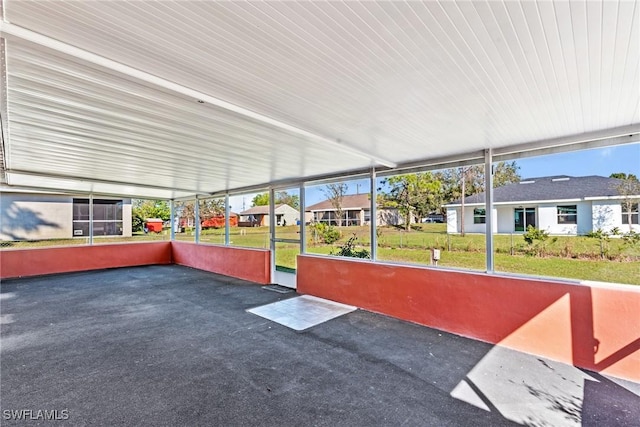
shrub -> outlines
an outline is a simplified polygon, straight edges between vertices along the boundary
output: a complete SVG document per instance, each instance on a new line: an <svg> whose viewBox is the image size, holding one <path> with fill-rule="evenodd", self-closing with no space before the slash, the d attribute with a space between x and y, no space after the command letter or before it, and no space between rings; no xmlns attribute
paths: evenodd
<svg viewBox="0 0 640 427"><path fill-rule="evenodd" d="M541 230L530 225L527 227L527 231L523 235L523 237L528 246L525 250L528 254L533 255L542 256L545 254L546 242L549 237L549 233L543 230ZM555 243L557 240L557 238L553 238L551 243Z"/></svg>
<svg viewBox="0 0 640 427"><path fill-rule="evenodd" d="M639 244L640 244L640 233L635 232L633 231L629 231L629 232L622 235L622 237L625 243L631 246L635 246Z"/></svg>
<svg viewBox="0 0 640 427"><path fill-rule="evenodd" d="M522 235L527 244L532 245L536 241L544 242L549 236L548 232L539 229L529 225L526 232Z"/></svg>
<svg viewBox="0 0 640 427"><path fill-rule="evenodd" d="M342 245L335 254L332 250L329 255L333 255L351 257L367 259L370 258L370 254L368 250L364 249L356 249L355 241L358 240L354 232L353 236L348 239L347 242Z"/></svg>
<svg viewBox="0 0 640 427"><path fill-rule="evenodd" d="M318 242L318 240L327 244L331 244L337 241L341 236L340 231L334 227L323 223L318 222L312 224L311 228L313 231L314 237L314 241Z"/></svg>
<svg viewBox="0 0 640 427"><path fill-rule="evenodd" d="M600 256L603 260L609 256L609 246L610 236L615 235L619 235L620 231L618 227L614 227L609 233L605 231L600 228L595 231L592 231L586 234L587 237L594 238L599 240L600 248Z"/></svg>

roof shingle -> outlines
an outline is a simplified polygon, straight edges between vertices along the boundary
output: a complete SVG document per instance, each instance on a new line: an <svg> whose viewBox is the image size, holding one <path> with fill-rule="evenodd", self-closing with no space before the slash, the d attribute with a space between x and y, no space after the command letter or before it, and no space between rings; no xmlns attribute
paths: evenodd
<svg viewBox="0 0 640 427"><path fill-rule="evenodd" d="M342 210L355 209L366 209L370 207L370 196L368 192L364 194L348 195L343 195L342 206ZM314 211L335 210L335 209L330 200L325 200L323 201L306 207L306 211Z"/></svg>
<svg viewBox="0 0 640 427"><path fill-rule="evenodd" d="M494 203L504 203L515 202L522 203L536 201L550 200L581 199L593 197L610 197L619 195L617 188L622 181L618 179L596 176L575 177L562 175L527 179L514 184L509 184L494 189ZM465 197L465 203L470 204L485 203L485 192ZM459 204L461 200L456 200L449 205Z"/></svg>

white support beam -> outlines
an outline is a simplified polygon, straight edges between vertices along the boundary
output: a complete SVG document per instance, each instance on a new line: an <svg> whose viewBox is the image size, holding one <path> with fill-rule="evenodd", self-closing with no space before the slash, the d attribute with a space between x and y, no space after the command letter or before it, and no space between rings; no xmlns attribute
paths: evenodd
<svg viewBox="0 0 640 427"><path fill-rule="evenodd" d="M497 148L493 150L493 160L498 161L535 156L588 149L599 148L616 145L638 142L640 141L640 123L635 123L630 125L591 132L518 144L507 147Z"/></svg>
<svg viewBox="0 0 640 427"><path fill-rule="evenodd" d="M276 241L276 231L275 208L275 191L272 187L269 190L269 214L270 252L271 265L270 268L271 273L270 276L270 280L273 284L275 280L275 267L276 259L275 261Z"/></svg>
<svg viewBox="0 0 640 427"><path fill-rule="evenodd" d="M93 222L93 215L94 211L93 206L93 194L90 194L89 197L89 244L93 246L93 235L94 231Z"/></svg>
<svg viewBox="0 0 640 427"><path fill-rule="evenodd" d="M171 241L175 241L175 202L174 200L170 200L170 239Z"/></svg>
<svg viewBox="0 0 640 427"><path fill-rule="evenodd" d="M305 210L306 206L305 195L305 188L304 184L300 184L299 189L299 212L300 223L299 227L300 245L300 253L303 254L306 252L306 223Z"/></svg>
<svg viewBox="0 0 640 427"><path fill-rule="evenodd" d="M207 94L192 89L126 65L51 38L11 23L0 21L0 36L5 37L13 37L31 42L111 70L123 75L135 78L139 80L189 97L268 125L309 139L316 142L371 161L372 163L392 167L396 166L395 162L363 151L340 139L327 137L289 124L231 103Z"/></svg>
<svg viewBox="0 0 640 427"><path fill-rule="evenodd" d="M377 260L377 197L376 174L376 169L372 167L370 177L370 195L371 193L370 201L370 240L371 244L370 248L371 258L372 262Z"/></svg>
<svg viewBox="0 0 640 427"><path fill-rule="evenodd" d="M53 179L68 180L80 182L84 182L97 184L120 185L144 189L170 191L177 191L190 194L207 196L211 193L190 189L140 184L139 183L104 179L97 179L77 176L51 173L45 173L33 171L13 169L7 169L6 171L10 186L11 175L19 175Z"/></svg>
<svg viewBox="0 0 640 427"><path fill-rule="evenodd" d="M195 239L194 239L196 244L200 242L200 227L201 229L200 222L199 201L197 195L194 201L194 219L195 235Z"/></svg>
<svg viewBox="0 0 640 427"><path fill-rule="evenodd" d="M4 39L0 38L0 181L6 181L6 175L5 170L8 163L9 165L9 151L7 147L9 136L8 107L8 78L6 52L6 43ZM2 4L0 0L0 9Z"/></svg>
<svg viewBox="0 0 640 427"><path fill-rule="evenodd" d="M229 244L230 246L230 215L231 211L230 210L229 195L228 192L225 196L225 237L224 244L228 246Z"/></svg>
<svg viewBox="0 0 640 427"><path fill-rule="evenodd" d="M494 272L494 249L493 210L493 183L492 150L488 148L485 152L485 228L486 250L486 271L490 274Z"/></svg>

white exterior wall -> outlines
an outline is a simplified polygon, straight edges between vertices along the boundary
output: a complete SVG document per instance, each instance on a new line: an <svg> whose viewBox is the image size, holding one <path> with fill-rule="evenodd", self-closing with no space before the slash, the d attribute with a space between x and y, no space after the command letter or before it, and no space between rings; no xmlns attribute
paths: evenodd
<svg viewBox="0 0 640 427"><path fill-rule="evenodd" d="M475 208L471 206L465 206L464 218L465 220L464 225L465 233L485 233L485 224L474 224L474 216L473 212ZM459 230L460 232L460 225Z"/></svg>
<svg viewBox="0 0 640 427"><path fill-rule="evenodd" d="M73 196L17 193L5 193L0 194L0 240L31 240L54 239L67 239L73 237ZM123 199L123 237L130 237L132 233L132 207L130 199ZM86 196L79 196L76 198L89 198Z"/></svg>
<svg viewBox="0 0 640 427"><path fill-rule="evenodd" d="M57 195L41 195L14 193L3 193L0 197L0 240L32 240L62 238L71 238L73 234L72 220L73 216L73 197Z"/></svg>
<svg viewBox="0 0 640 427"><path fill-rule="evenodd" d="M457 209L453 208L447 208L446 220L447 222L447 233L452 234L454 234L458 232L459 221L458 220L458 213Z"/></svg>
<svg viewBox="0 0 640 427"><path fill-rule="evenodd" d="M132 237L132 206L131 199L123 199L123 210L122 214L123 222L123 237Z"/></svg>
<svg viewBox="0 0 640 427"><path fill-rule="evenodd" d="M282 219L284 219L287 225L295 225L297 220L299 220L300 214L299 210L295 209L288 205L283 205L275 210L276 216L281 214L283 215ZM265 215L265 225L268 225L268 215Z"/></svg>
<svg viewBox="0 0 640 427"><path fill-rule="evenodd" d="M577 234L577 225L573 224L557 224L557 204L553 203L554 204L542 204L537 207L537 228L545 231L551 234L562 235L573 235Z"/></svg>
<svg viewBox="0 0 640 427"><path fill-rule="evenodd" d="M608 232L615 227L619 228L622 233L628 232L630 227L626 224L622 225L622 209L620 200L600 200L598 201L564 202L547 203L538 205L519 205L499 206L494 208L494 229L499 233L514 233L514 211L515 207L536 208L536 220L537 228L548 232L553 235L583 235L600 228ZM558 224L557 206L577 205L577 224ZM447 208L447 233L460 233L459 208ZM473 224L473 208L468 206L465 209L465 231L471 233L484 233L485 229L484 224ZM640 225L634 224L633 230L640 233Z"/></svg>
<svg viewBox="0 0 640 427"><path fill-rule="evenodd" d="M611 201L603 200L601 201L594 201L592 204L592 229L595 230L601 229L605 231L609 231L615 227L621 227L622 223L622 209L620 201Z"/></svg>
<svg viewBox="0 0 640 427"><path fill-rule="evenodd" d="M630 231L629 224L622 224L622 202L619 200L601 200L592 202L592 228L594 231L600 229L606 231L610 231L615 227L619 228L620 232L625 233ZM640 232L640 225L634 223L632 226L633 231Z"/></svg>
<svg viewBox="0 0 640 427"><path fill-rule="evenodd" d="M382 208L378 208L376 211L377 216L376 225L381 226L387 226L400 225L404 223L404 220L400 214L397 209Z"/></svg>
<svg viewBox="0 0 640 427"><path fill-rule="evenodd" d="M503 233L508 234L514 232L514 209L512 206L504 207L501 206L496 208L495 210L497 218L497 225L496 229L498 233Z"/></svg>
<svg viewBox="0 0 640 427"><path fill-rule="evenodd" d="M486 228L485 224L474 224L474 210L478 207L465 206L465 220L464 224L465 228L465 233L486 233ZM447 208L447 233L461 233L460 213L461 209L459 208ZM493 229L496 231L499 223L497 216L497 209L493 208Z"/></svg>
<svg viewBox="0 0 640 427"><path fill-rule="evenodd" d="M581 235L586 234L592 231L592 224L593 220L592 211L592 202L586 201L577 204L577 223L577 234Z"/></svg>
<svg viewBox="0 0 640 427"><path fill-rule="evenodd" d="M575 235L588 233L591 229L592 225L592 217L591 202L565 202L544 204L538 205L538 228L546 231L554 235ZM577 224L558 224L558 219L557 206L577 205Z"/></svg>

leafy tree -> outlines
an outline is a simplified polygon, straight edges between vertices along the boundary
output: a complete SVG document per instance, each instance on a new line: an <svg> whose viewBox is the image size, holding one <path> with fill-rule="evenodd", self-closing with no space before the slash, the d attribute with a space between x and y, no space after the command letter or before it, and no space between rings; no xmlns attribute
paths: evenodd
<svg viewBox="0 0 640 427"><path fill-rule="evenodd" d="M299 209L300 203L299 196L296 194L290 194L285 191L280 192L276 192L275 197L275 204L286 204L295 209Z"/></svg>
<svg viewBox="0 0 640 427"><path fill-rule="evenodd" d="M191 222L195 224L195 205L193 199L188 201L179 201L174 203L176 216L186 223Z"/></svg>
<svg viewBox="0 0 640 427"><path fill-rule="evenodd" d="M637 197L640 193L640 182L636 176L632 174L616 173L609 176L620 180L616 188L617 192L622 198L621 204L623 212L627 212L627 221L629 225L629 230L633 231L632 216L633 209L638 206L639 200Z"/></svg>
<svg viewBox="0 0 640 427"><path fill-rule="evenodd" d="M281 191L275 193L275 204L286 204L296 209L298 209L300 205L299 196L294 194L290 194L285 191ZM262 206L269 205L270 197L268 192L264 193L258 194L252 199L252 206Z"/></svg>
<svg viewBox="0 0 640 427"><path fill-rule="evenodd" d="M421 218L438 209L443 202L442 184L431 171L423 173L409 174L392 176L382 181L390 188L389 192L384 194L384 206L397 208L404 219L405 230L409 231L412 217L416 217Z"/></svg>
<svg viewBox="0 0 640 427"><path fill-rule="evenodd" d="M142 231L145 221L150 218L159 218L165 221L170 220L170 207L168 202L164 200L154 200L134 199L132 202L132 227L133 231Z"/></svg>
<svg viewBox="0 0 640 427"><path fill-rule="evenodd" d="M447 203L452 202L461 198L463 194L462 190L463 174L465 178L464 181L465 186L464 197L481 193L485 190L484 165L474 165L461 168L448 169L444 171L435 174L438 179L442 181L443 185L444 201ZM520 168L515 161L510 162L498 162L493 169L494 176L493 177L494 187L500 187L508 184L520 182L521 178L518 172Z"/></svg>
<svg viewBox="0 0 640 427"><path fill-rule="evenodd" d="M341 228L342 224L343 209L342 207L343 199L346 194L348 188L347 184L343 183L334 183L326 185L325 189L322 190L336 212L337 225Z"/></svg>
<svg viewBox="0 0 640 427"><path fill-rule="evenodd" d="M170 219L170 207L168 202L164 200L154 200L134 199L132 202L132 210L134 214L138 214L142 219L155 218L160 218L164 220Z"/></svg>
<svg viewBox="0 0 640 427"><path fill-rule="evenodd" d="M516 183L520 182L521 178L518 172L519 168L515 161L510 162L499 162L494 166L493 175L493 184L495 188L503 186L509 184ZM482 175L483 181L484 181L484 172ZM483 183L482 187L484 191L484 182Z"/></svg>
<svg viewBox="0 0 640 427"><path fill-rule="evenodd" d="M200 221L207 220L211 218L225 215L225 203L223 199L204 199L199 201L199 213Z"/></svg>
<svg viewBox="0 0 640 427"><path fill-rule="evenodd" d="M270 197L268 192L266 193L257 194L252 200L252 207L259 206L264 206L269 205Z"/></svg>
<svg viewBox="0 0 640 427"><path fill-rule="evenodd" d="M484 165L475 165L465 167L446 170L435 175L443 182L444 203L449 203L457 200L461 200L461 234L464 235L464 198L472 195L481 193L485 191L485 182ZM500 187L508 184L520 182L521 178L518 172L519 168L515 161L510 162L498 162L493 169L493 176L494 188Z"/></svg>
<svg viewBox="0 0 640 427"><path fill-rule="evenodd" d="M609 177L623 180L627 180L627 179L631 180L638 181L638 180L637 176L633 174L629 174L621 172L616 172L618 173L612 173Z"/></svg>

